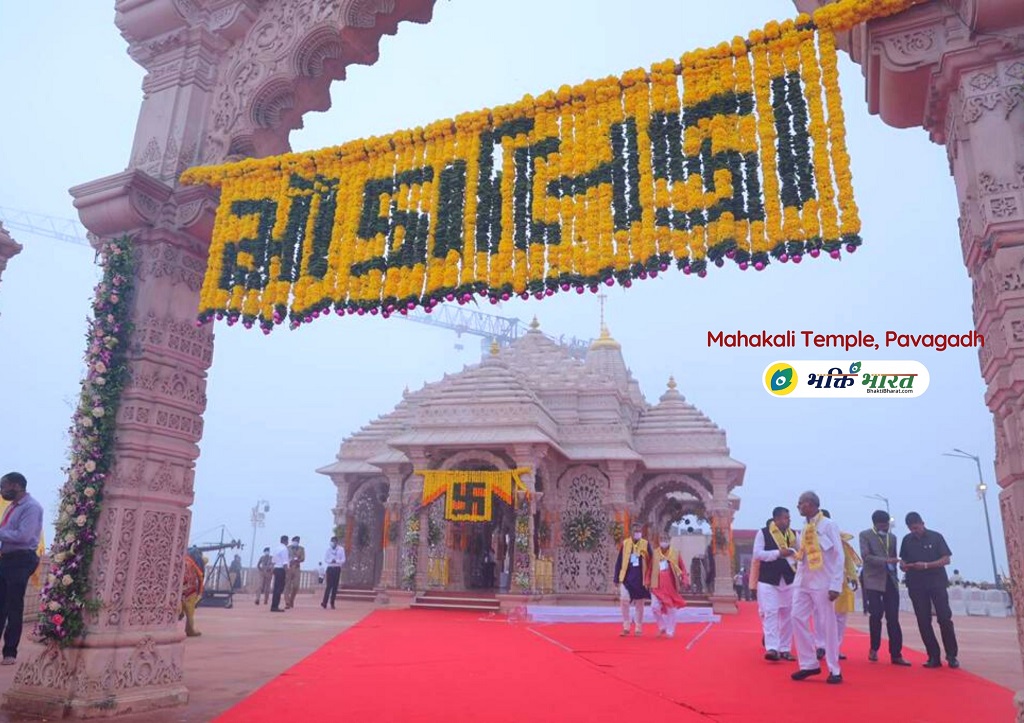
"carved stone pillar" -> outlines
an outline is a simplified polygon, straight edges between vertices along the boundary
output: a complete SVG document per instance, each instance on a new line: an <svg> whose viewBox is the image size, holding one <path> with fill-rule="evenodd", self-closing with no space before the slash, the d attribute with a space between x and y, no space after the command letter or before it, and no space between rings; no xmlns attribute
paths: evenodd
<svg viewBox="0 0 1024 723"><path fill-rule="evenodd" d="M3 226L0 222L0 278L6 268L8 260L22 251L23 247L19 244L10 236L8 231Z"/></svg>
<svg viewBox="0 0 1024 723"><path fill-rule="evenodd" d="M980 369L987 383L986 403L993 414L996 443L995 474L1002 491L1000 497L1014 600L1024 599L1024 414L1020 400L1024 389L1024 51L1015 39L1024 35L1024 4L1016 0L934 0L892 17L857 27L840 37L840 46L862 65L866 79L868 110L895 127L923 127L934 142L945 145L958 196L960 212L959 227L964 262L973 282L975 329L984 336L984 346L979 349ZM1024 650L1024 605L1015 606L1019 642ZM810 11L824 0L794 0L800 10ZM1018 721L1024 723L1024 695L1017 693Z"/></svg>
<svg viewBox="0 0 1024 723"><path fill-rule="evenodd" d="M378 602L386 604L388 601L387 590L397 589L399 585L399 571L401 559L401 546L404 535L402 524L402 490L403 476L398 468L384 468L389 486L389 494L384 506L385 523L384 557L380 579L377 587Z"/></svg>
<svg viewBox="0 0 1024 723"><path fill-rule="evenodd" d="M86 616L86 635L76 646L63 650L49 648L22 663L5 698L5 709L55 715L88 716L100 708L109 712L179 704L188 699L183 682L184 631L178 623L184 552L188 542L195 465L206 403L206 374L214 353L212 329L195 327L194 316L205 263L202 241L189 234L198 218L212 213L216 200L209 195L183 194L194 207L193 223L154 229L158 218L183 218L179 200L168 187L139 172L131 171L72 190L84 221L97 235L107 237L127 232L134 237L136 262L132 308L132 333L127 354L129 373L118 412L113 468L105 481L94 556L90 571L91 595L100 605Z"/></svg>
<svg viewBox="0 0 1024 723"><path fill-rule="evenodd" d="M715 613L738 613L736 597L732 588L733 566L732 551L730 543L734 511L729 499L728 480L726 475L713 472L711 476L712 488L712 498L707 510L712 520L715 573L714 582L714 591L710 598Z"/></svg>
<svg viewBox="0 0 1024 723"><path fill-rule="evenodd" d="M535 476L537 461L529 463L531 472L520 476L521 481L525 484L529 491L528 495L520 491L515 492L516 510L515 508L515 524L513 578L509 589L514 592L527 593L535 591L534 518L537 508Z"/></svg>

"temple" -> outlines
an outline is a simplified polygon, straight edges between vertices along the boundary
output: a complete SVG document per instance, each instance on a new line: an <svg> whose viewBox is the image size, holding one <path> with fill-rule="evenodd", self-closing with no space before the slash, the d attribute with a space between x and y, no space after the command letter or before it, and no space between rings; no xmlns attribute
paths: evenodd
<svg viewBox="0 0 1024 723"><path fill-rule="evenodd" d="M351 554L342 584L348 588L376 589L388 600L401 590L489 591L576 600L610 593L617 544L632 520L642 522L654 538L672 534L673 524L689 515L711 522L710 546L703 534L676 540L687 562L716 576L702 581L701 591L711 587L720 594L710 596L718 611L735 610L731 586L730 530L739 501L731 492L743 482L745 466L730 457L724 432L683 397L672 378L656 404L648 404L625 362L621 347L604 325L582 361L540 331L536 318L529 332L502 350L495 345L481 362L405 395L396 408L344 440L334 462L318 470L337 485L336 526ZM489 522L447 522L443 499L422 506L423 478L416 470L502 470L528 467L520 503L512 505L495 498Z"/></svg>

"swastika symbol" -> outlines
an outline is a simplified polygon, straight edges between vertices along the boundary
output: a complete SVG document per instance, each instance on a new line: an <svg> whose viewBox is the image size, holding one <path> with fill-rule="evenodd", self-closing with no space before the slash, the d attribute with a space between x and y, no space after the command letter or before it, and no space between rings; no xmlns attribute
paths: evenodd
<svg viewBox="0 0 1024 723"><path fill-rule="evenodd" d="M452 500L451 509L454 514L461 516L483 516L486 512L486 505L487 485L483 482L459 482L453 484L451 492Z"/></svg>

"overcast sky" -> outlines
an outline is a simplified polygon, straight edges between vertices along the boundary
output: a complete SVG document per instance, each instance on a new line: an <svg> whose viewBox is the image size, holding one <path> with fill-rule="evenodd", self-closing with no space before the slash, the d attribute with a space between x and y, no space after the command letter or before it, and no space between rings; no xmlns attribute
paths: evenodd
<svg viewBox="0 0 1024 723"><path fill-rule="evenodd" d="M778 503L794 508L800 491L814 489L846 531L868 528L877 493L888 498L901 535L903 514L914 509L948 538L955 566L971 579L991 580L991 563L974 462L941 456L955 446L982 457L999 568L1007 567L993 474L994 439L975 350L887 350L854 355L802 348L786 352L708 348L707 331L783 331L940 333L971 331L971 288L958 245L956 196L943 148L932 144L921 129L894 130L867 113L861 69L842 57L841 70L855 188L863 220L863 249L839 262L824 258L743 273L731 265L700 280L674 272L608 293L607 321L647 399L654 403L673 374L683 394L727 432L732 456L747 466L737 527L758 527ZM248 513L259 498L269 500L268 526L257 533L258 549L281 534L301 534L314 560L331 533L334 486L313 470L331 462L343 437L396 405L405 386L415 389L480 359L479 339L408 321L333 317L289 333L284 327L271 335L218 324L193 511L192 542L242 538L246 564L253 532ZM312 150L428 122L674 57L795 13L785 0L647 1L644 13L627 13L621 0L521 0L515 2L439 0L429 25L402 24L396 37L384 37L376 65L349 67L348 80L334 84L332 110L306 115L304 129L291 135L294 150ZM130 60L113 21L112 2L37 2L5 6L0 24L0 61L6 94L0 122L0 206L66 218L75 216L67 188L126 168L141 96L142 70ZM82 365L83 337L96 270L88 248L25 233L15 235L26 249L10 263L0 286L0 468L22 470L52 519ZM853 358L918 360L930 370L930 387L921 398L775 399L762 389L762 370L775 360ZM528 321L536 313L546 333L589 338L598 335L598 299L566 293L544 301L504 303L497 312Z"/></svg>

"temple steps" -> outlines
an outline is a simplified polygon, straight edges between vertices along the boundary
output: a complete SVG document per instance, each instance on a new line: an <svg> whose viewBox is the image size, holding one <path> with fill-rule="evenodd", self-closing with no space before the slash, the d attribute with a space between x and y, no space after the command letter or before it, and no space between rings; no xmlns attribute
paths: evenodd
<svg viewBox="0 0 1024 723"><path fill-rule="evenodd" d="M467 610L491 612L499 612L501 603L494 597L471 592L465 593L461 592L429 591L421 595L418 595L410 607L416 609L451 610Z"/></svg>
<svg viewBox="0 0 1024 723"><path fill-rule="evenodd" d="M374 590L362 589L348 589L340 588L337 593L336 600L340 600L362 602L375 602L377 595Z"/></svg>

